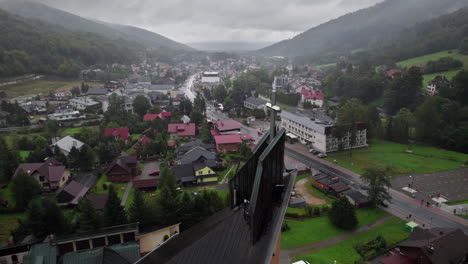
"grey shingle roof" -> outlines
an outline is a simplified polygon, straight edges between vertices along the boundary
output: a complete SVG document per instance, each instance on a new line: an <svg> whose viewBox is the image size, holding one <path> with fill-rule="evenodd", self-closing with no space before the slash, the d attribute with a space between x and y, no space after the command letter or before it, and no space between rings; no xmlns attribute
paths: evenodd
<svg viewBox="0 0 468 264"><path fill-rule="evenodd" d="M296 122L303 125L308 128L312 129L319 132L323 134L325 133L325 128L333 126L332 124L333 120L324 113L320 111L316 110L312 111L303 111L296 109L285 109L280 113L281 118L285 118Z"/></svg>
<svg viewBox="0 0 468 264"><path fill-rule="evenodd" d="M195 147L189 151L184 154L184 155L180 157L180 164L190 164L200 159L200 158L204 158L206 160L212 160L216 158L216 157L215 153L209 151L201 147Z"/></svg>
<svg viewBox="0 0 468 264"><path fill-rule="evenodd" d="M257 98L253 97L249 97L244 101L250 103L258 107L259 106L264 105L266 102Z"/></svg>

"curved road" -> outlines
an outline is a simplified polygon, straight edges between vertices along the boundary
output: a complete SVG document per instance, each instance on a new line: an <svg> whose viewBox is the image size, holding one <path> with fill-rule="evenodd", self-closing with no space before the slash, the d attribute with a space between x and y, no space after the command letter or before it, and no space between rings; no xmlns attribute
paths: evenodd
<svg viewBox="0 0 468 264"><path fill-rule="evenodd" d="M390 213L404 219L411 214L412 216L411 220L416 222L421 225L424 224L427 228L436 227L459 228L468 235L468 221L453 215L444 212L437 208L421 205L420 202L395 190L391 189L390 193L393 199L387 208L383 208ZM298 152L287 147L284 154L308 166L315 168L335 177L339 177L354 187L359 187L360 185L364 185L359 175L329 162L307 154Z"/></svg>

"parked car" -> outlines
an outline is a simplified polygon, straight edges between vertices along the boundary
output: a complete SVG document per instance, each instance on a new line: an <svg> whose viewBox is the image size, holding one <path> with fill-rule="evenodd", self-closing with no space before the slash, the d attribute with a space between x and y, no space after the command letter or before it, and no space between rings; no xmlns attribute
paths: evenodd
<svg viewBox="0 0 468 264"><path fill-rule="evenodd" d="M388 207L388 203L384 201L383 201L379 203L381 204L380 205L387 208Z"/></svg>
<svg viewBox="0 0 468 264"><path fill-rule="evenodd" d="M316 156L320 158L324 158L328 156L328 155L324 153L320 153Z"/></svg>
<svg viewBox="0 0 468 264"><path fill-rule="evenodd" d="M291 264L310 264L310 262L302 260L298 261Z"/></svg>
<svg viewBox="0 0 468 264"><path fill-rule="evenodd" d="M160 174L160 170L156 170L154 171L148 174L151 176L156 176Z"/></svg>
<svg viewBox="0 0 468 264"><path fill-rule="evenodd" d="M311 153L315 155L319 153L320 152L312 148L310 150L309 148L309 153Z"/></svg>

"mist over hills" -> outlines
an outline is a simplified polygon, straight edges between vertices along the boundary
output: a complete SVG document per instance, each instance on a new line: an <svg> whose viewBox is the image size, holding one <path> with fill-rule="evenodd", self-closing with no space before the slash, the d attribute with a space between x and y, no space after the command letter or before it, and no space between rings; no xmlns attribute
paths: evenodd
<svg viewBox="0 0 468 264"><path fill-rule="evenodd" d="M343 16L308 30L298 35L291 39L285 40L259 50L255 51L255 54L269 56L281 55L294 57L308 55L320 52L327 52L348 51L361 48L367 48L371 42L378 38L398 33L406 28L418 23L449 13L468 6L468 1L464 0L387 0L383 2L375 5Z"/></svg>
<svg viewBox="0 0 468 264"><path fill-rule="evenodd" d="M102 22L95 20L88 19L39 3L20 0L8 0L6 1L0 1L0 9L3 9L10 13L29 19L36 19L57 26L62 27L67 30L92 33L115 40L124 40L128 42L133 42L148 48L156 48L165 47L184 50L193 50L186 45L177 42L156 33L136 27Z"/></svg>

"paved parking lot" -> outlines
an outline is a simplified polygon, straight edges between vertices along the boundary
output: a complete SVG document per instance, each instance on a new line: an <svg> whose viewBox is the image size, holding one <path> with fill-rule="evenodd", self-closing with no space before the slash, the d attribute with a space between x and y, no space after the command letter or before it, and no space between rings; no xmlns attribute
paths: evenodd
<svg viewBox="0 0 468 264"><path fill-rule="evenodd" d="M153 178L156 176L149 176L149 173L154 172L152 171L159 170L160 168L160 162L158 161L152 161L144 164L144 166L142 170L142 173L136 178L139 179L146 179Z"/></svg>
<svg viewBox="0 0 468 264"><path fill-rule="evenodd" d="M416 174L409 176L402 176L392 179L391 181L393 188L402 191L402 187L408 187L408 184L411 184L411 188L417 190L416 197L420 199L427 199L431 197L431 195L435 196L440 195L450 201L459 201L468 199L468 168L463 168L454 170L439 172L428 174Z"/></svg>

